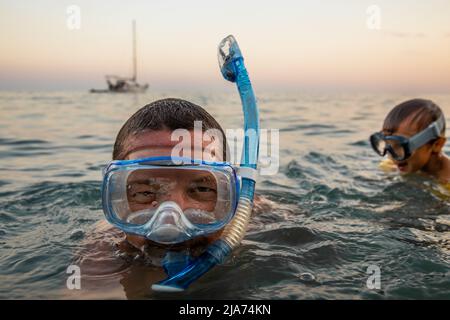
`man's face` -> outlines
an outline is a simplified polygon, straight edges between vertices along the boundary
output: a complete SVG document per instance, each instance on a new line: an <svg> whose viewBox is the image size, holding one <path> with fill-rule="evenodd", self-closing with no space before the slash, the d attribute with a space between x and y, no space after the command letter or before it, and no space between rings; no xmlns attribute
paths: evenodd
<svg viewBox="0 0 450 320"><path fill-rule="evenodd" d="M134 211L150 208L164 201L175 201L182 209L195 208L208 211L213 210L216 204L216 187L214 181L205 173L196 176L187 172L167 170L153 171L152 184L143 184L138 182L144 180L149 181L149 177L131 176L130 178L133 183L129 185L127 196L129 201L130 209ZM194 141L194 130L189 131L191 139L184 139L180 141L171 141L172 131L168 130L147 131L128 138L125 143L127 147L125 160L131 160L143 158L167 156L192 157L201 153L203 160L212 161L222 161L222 146L211 148L211 139L202 139L199 146L194 144L200 140ZM127 239L137 247L141 247L149 241L143 237L127 234ZM172 154L175 146L189 154ZM209 237L212 241L219 236L220 232ZM145 175L146 171L142 171L138 175ZM163 183L170 180L175 183ZM163 191L161 186L165 186ZM200 240L204 242L205 238Z"/></svg>

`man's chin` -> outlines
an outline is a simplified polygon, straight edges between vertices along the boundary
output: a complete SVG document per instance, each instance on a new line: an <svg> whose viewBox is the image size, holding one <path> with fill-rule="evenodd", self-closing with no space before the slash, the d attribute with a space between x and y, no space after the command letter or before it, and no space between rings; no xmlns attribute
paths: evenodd
<svg viewBox="0 0 450 320"><path fill-rule="evenodd" d="M219 238L223 230L221 230L208 236L202 236L191 239L183 242L172 244L163 244L159 243L149 240L144 237L130 234L126 234L127 241L135 247L142 250L147 247L154 247L166 250L178 250L208 245Z"/></svg>

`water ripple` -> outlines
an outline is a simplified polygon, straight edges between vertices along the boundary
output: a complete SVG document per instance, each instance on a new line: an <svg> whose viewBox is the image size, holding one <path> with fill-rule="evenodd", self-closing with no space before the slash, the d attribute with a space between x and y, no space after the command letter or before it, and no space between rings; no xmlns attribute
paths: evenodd
<svg viewBox="0 0 450 320"><path fill-rule="evenodd" d="M449 270L450 260L450 191L427 178L414 176L404 177L378 170L379 159L370 148L368 137L379 128L386 110L405 97L394 95L351 95L280 93L261 92L259 98L263 128L280 128L280 168L276 175L259 177L254 210L247 234L241 246L225 261L192 285L188 294L165 295L148 290L154 279L165 277L162 271L146 260L130 258L136 256L134 250L126 258L119 245L125 236L105 222L101 201L101 168L110 160L114 140L123 122L140 107L157 98L178 95L172 92L152 92L142 95L91 95L85 92L25 93L0 92L0 110L7 116L0 118L0 247L0 298L37 299L59 298L198 299L381 299L449 298L450 294ZM239 97L228 94L180 93L179 95L202 105L217 118L224 128L238 126L236 119L242 119ZM89 276L79 297L65 289L67 265L83 262ZM382 274L382 290L370 290L366 287L367 269L371 265L381 266ZM450 106L450 95L433 95L442 106Z"/></svg>

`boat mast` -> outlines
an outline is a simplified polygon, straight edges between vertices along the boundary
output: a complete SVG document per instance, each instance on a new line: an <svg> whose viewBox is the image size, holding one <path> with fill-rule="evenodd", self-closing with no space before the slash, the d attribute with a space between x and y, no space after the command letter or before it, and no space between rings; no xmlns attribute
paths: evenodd
<svg viewBox="0 0 450 320"><path fill-rule="evenodd" d="M135 81L136 81L137 75L137 66L136 47L136 22L134 19L132 22L133 41L133 75L132 80Z"/></svg>

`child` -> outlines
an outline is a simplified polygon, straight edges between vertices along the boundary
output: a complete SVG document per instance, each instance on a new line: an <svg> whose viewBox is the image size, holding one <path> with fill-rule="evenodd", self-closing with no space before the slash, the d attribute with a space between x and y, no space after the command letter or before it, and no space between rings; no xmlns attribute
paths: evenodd
<svg viewBox="0 0 450 320"><path fill-rule="evenodd" d="M396 168L403 174L417 172L421 172L433 177L443 183L450 183L450 160L444 153L442 149L446 141L445 134L445 118L441 109L436 104L429 100L419 99L413 99L402 103L393 108L386 117L381 131L373 134L370 138L372 148L381 156L388 154L389 160L382 162L381 166L387 166L387 161Z"/></svg>

